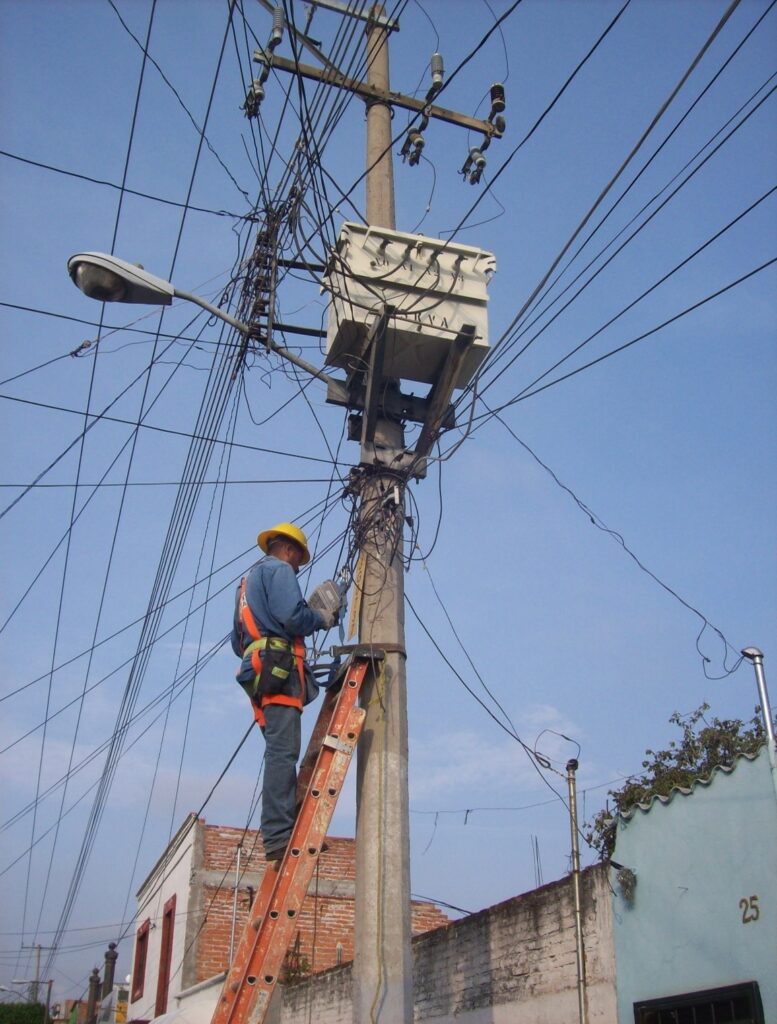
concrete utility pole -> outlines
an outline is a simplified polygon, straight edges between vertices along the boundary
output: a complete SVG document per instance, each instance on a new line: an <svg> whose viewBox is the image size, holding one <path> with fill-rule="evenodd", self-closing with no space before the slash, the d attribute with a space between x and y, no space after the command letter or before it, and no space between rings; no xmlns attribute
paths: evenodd
<svg viewBox="0 0 777 1024"><path fill-rule="evenodd" d="M30 994L32 1002L38 1002L39 996L40 972L40 965L42 945L36 943L35 947L36 954L36 962L34 983L30 986Z"/></svg>
<svg viewBox="0 0 777 1024"><path fill-rule="evenodd" d="M46 983L47 989L46 1001L44 1015L44 1024L50 1024L51 1018L51 996L53 981L53 979L49 979Z"/></svg>
<svg viewBox="0 0 777 1024"><path fill-rule="evenodd" d="M404 650L404 570L402 560L404 495L401 486L395 493L396 475L378 465L363 481L359 528L365 564L359 622L359 642L377 647L394 646L374 676L363 683L362 705L368 710L358 750L357 781L355 950L353 981L353 1024L411 1024L413 1015L410 896L407 693ZM391 144L391 109L387 102L370 102L367 111L367 224L395 229L394 189ZM367 27L367 82L385 92L389 90L388 31L372 20ZM375 427L375 445L399 452L405 447L403 425L380 414ZM371 14L379 19L384 10L377 4ZM365 523L372 522L372 528L361 532Z"/></svg>

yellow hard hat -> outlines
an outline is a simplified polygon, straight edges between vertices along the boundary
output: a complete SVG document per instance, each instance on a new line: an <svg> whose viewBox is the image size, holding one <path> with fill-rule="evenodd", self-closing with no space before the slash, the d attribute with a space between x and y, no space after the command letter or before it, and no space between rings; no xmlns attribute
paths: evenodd
<svg viewBox="0 0 777 1024"><path fill-rule="evenodd" d="M307 544L307 539L303 531L291 523L284 522L278 524L271 528L260 533L257 538L257 544L263 552L267 553L270 542L275 538L280 536L288 538L302 548L303 556L300 564L304 566L310 561L310 554Z"/></svg>

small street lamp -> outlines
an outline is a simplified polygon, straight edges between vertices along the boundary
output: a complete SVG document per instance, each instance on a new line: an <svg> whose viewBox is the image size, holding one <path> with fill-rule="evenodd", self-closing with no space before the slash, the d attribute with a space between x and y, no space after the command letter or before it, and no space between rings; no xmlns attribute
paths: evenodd
<svg viewBox="0 0 777 1024"><path fill-rule="evenodd" d="M53 982L53 978L46 981L41 981L37 979L28 980L26 979L12 979L12 984L17 985L30 985L30 990L35 992L35 998L28 996L27 1001L33 1003L38 1002L39 986L44 983L47 987L44 1020L44 1024L49 1024L50 1020L50 1015L51 993ZM11 990L0 986L0 991L13 991Z"/></svg>
<svg viewBox="0 0 777 1024"><path fill-rule="evenodd" d="M75 284L89 297L101 301L170 305L176 293L174 288L170 283L147 272L139 265L134 265L110 255L93 252L75 254L68 262L68 271Z"/></svg>
<svg viewBox="0 0 777 1024"><path fill-rule="evenodd" d="M84 252L73 255L68 261L67 268L72 281L85 295L98 301L170 306L174 297L194 303L239 331L246 338L256 333L253 327L240 321L200 296L179 289L171 283L148 272L140 265L130 263L112 255L96 252ZM269 348L281 357L338 390L344 388L342 383L288 350L269 341Z"/></svg>
<svg viewBox="0 0 777 1024"><path fill-rule="evenodd" d="M0 993L8 993L13 995L19 997L26 1002L31 1002L29 995L4 985L0 985Z"/></svg>

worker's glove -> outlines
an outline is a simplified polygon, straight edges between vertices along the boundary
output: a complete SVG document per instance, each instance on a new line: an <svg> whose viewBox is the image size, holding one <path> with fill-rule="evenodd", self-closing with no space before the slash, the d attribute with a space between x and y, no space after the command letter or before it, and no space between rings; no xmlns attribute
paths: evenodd
<svg viewBox="0 0 777 1024"><path fill-rule="evenodd" d="M317 610L323 622L323 628L327 630L331 629L338 622L338 617L339 609L321 608Z"/></svg>
<svg viewBox="0 0 777 1024"><path fill-rule="evenodd" d="M315 589L308 599L309 606L318 612L324 622L324 628L329 629L338 621L341 601L339 590L332 580L326 580Z"/></svg>

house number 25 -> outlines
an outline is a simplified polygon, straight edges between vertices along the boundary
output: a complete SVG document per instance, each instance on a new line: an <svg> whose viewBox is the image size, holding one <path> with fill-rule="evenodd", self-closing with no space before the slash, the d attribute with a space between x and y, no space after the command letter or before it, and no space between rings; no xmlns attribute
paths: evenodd
<svg viewBox="0 0 777 1024"><path fill-rule="evenodd" d="M757 895L753 895L749 899L745 898L740 899L739 906L742 911L742 922L745 924L757 921L760 917L760 913Z"/></svg>

